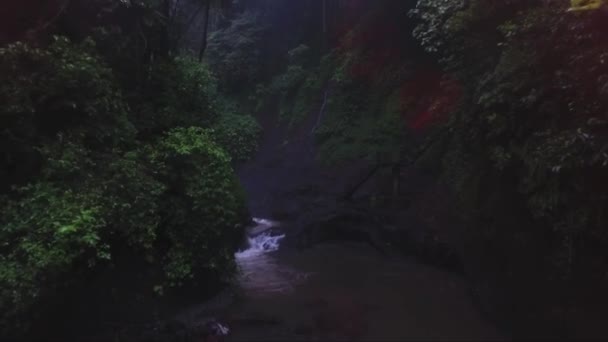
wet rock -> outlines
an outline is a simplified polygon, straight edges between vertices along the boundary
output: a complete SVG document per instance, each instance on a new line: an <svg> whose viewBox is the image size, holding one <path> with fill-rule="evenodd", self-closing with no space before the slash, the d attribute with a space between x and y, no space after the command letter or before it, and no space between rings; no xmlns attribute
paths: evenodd
<svg viewBox="0 0 608 342"><path fill-rule="evenodd" d="M279 227L275 226L272 226L268 227L257 227L247 232L247 236L251 238L262 234L265 234L269 236L275 236L282 235L284 234L283 230Z"/></svg>
<svg viewBox="0 0 608 342"><path fill-rule="evenodd" d="M220 322L216 320L212 320L206 323L205 323L204 327L205 329L201 331L201 332L206 334L207 336L222 337L227 336L230 332L230 330L228 326L224 323L220 323Z"/></svg>
<svg viewBox="0 0 608 342"><path fill-rule="evenodd" d="M387 244L381 240L379 232L383 229L382 219L371 213L360 208L348 206L336 206L333 208L309 213L296 223L291 241L296 246L302 248L307 248L319 243L330 241L356 241L368 243L380 251L385 252Z"/></svg>
<svg viewBox="0 0 608 342"><path fill-rule="evenodd" d="M422 262L460 273L464 272L460 256L450 243L440 236L424 221L419 218L417 214L407 210L396 215L393 210L374 210L352 203L345 203L324 209L308 212L302 216L293 224L289 224L291 232L287 236L284 243L298 248L309 248L317 244L330 241L353 241L367 243L380 252L387 255L402 254L415 257Z"/></svg>
<svg viewBox="0 0 608 342"><path fill-rule="evenodd" d="M281 320L276 317L269 316L261 314L254 315L250 315L244 316L234 317L229 320L231 325L240 327L247 326L270 326L279 325L282 323Z"/></svg>

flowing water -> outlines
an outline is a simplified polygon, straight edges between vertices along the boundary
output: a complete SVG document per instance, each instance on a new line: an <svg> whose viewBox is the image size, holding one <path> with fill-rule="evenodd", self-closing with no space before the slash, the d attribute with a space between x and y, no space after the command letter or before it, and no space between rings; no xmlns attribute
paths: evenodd
<svg viewBox="0 0 608 342"><path fill-rule="evenodd" d="M483 341L501 339L492 325L485 321L472 305L465 282L459 276L420 264L410 259L384 256L365 244L349 243L330 243L303 250L281 249L281 242L289 231L289 227L281 227L275 222L257 219L256 225L249 230L249 247L235 255L241 272L238 281L241 297L224 315L223 320L230 328L229 340L239 341L252 340L276 341L295 340L476 340Z"/></svg>
<svg viewBox="0 0 608 342"><path fill-rule="evenodd" d="M319 127L322 121L325 111L325 109L327 105L329 90L329 86L328 84L325 88L324 92L323 99L317 118L316 122L311 131L311 135L315 133Z"/></svg>
<svg viewBox="0 0 608 342"><path fill-rule="evenodd" d="M246 250L236 253L236 258L240 271L239 280L239 284L246 294L251 295L256 295L282 293L293 290L291 278L293 276L293 272L284 266L280 265L275 257L269 254L269 253L279 250L280 242L285 236L284 234L277 235L273 235L268 229L272 228L278 224L268 220L258 219L254 219L257 225L249 232L248 243L248 247Z"/></svg>

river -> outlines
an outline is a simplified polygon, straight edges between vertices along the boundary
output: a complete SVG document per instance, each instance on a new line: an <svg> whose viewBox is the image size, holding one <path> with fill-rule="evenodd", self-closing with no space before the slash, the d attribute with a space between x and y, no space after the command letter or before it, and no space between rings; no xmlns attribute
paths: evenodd
<svg viewBox="0 0 608 342"><path fill-rule="evenodd" d="M281 227L279 223L268 220L256 219L256 225L249 229L249 246L235 255L240 271L237 281L239 297L222 315L222 323L229 331L226 337L227 341L344 340L394 341L413 340L500 340L501 336L495 328L481 316L472 303L464 280L460 276L401 257L389 257L362 243L325 243L303 250L281 248L281 241L289 231L289 227Z"/></svg>

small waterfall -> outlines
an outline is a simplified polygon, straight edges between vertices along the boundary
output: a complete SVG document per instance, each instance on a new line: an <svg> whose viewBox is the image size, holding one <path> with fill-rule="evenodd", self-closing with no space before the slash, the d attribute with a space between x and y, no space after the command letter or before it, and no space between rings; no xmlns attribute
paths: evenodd
<svg viewBox="0 0 608 342"><path fill-rule="evenodd" d="M285 236L284 234L280 235L271 235L270 229L279 225L278 223L266 219L254 218L253 220L256 224L256 226L250 229L249 233L247 249L238 252L234 255L237 259L241 259L253 257L263 254L278 250L280 246L280 242Z"/></svg>
<svg viewBox="0 0 608 342"><path fill-rule="evenodd" d="M264 232L260 234L253 237L248 238L248 248L235 254L236 258L239 259L257 256L270 252L278 250L280 246L280 240L286 236L283 235L272 236L270 232Z"/></svg>
<svg viewBox="0 0 608 342"><path fill-rule="evenodd" d="M323 101L318 115L317 120L311 131L311 135L315 133L315 132L319 127L322 121L327 103L329 90L329 83L325 88Z"/></svg>
<svg viewBox="0 0 608 342"><path fill-rule="evenodd" d="M284 234L278 235L273 235L272 228L278 226L278 223L264 219L254 219L256 225L248 230L248 247L244 250L237 252L235 257L240 270L239 279L239 284L249 295L258 296L272 295L278 292L283 292L290 291L293 286L292 276L291 275L292 271L280 265L275 257L270 253L279 250L281 240L286 237Z"/></svg>

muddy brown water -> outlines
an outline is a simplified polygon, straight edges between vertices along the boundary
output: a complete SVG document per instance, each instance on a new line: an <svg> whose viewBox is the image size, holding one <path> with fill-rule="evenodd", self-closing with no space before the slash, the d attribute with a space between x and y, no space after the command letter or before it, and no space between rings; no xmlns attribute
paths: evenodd
<svg viewBox="0 0 608 342"><path fill-rule="evenodd" d="M295 340L318 341L335 340L380 341L429 340L504 340L503 336L476 309L468 293L465 281L458 275L425 265L404 257L389 257L362 243L324 243L305 250L280 250L281 237L262 233L250 238L250 248L236 255L240 273L237 283L239 299L223 310L219 317L231 329L226 341L276 341ZM265 230L259 225L274 225L268 221L258 222L258 226L251 228L260 232Z"/></svg>

